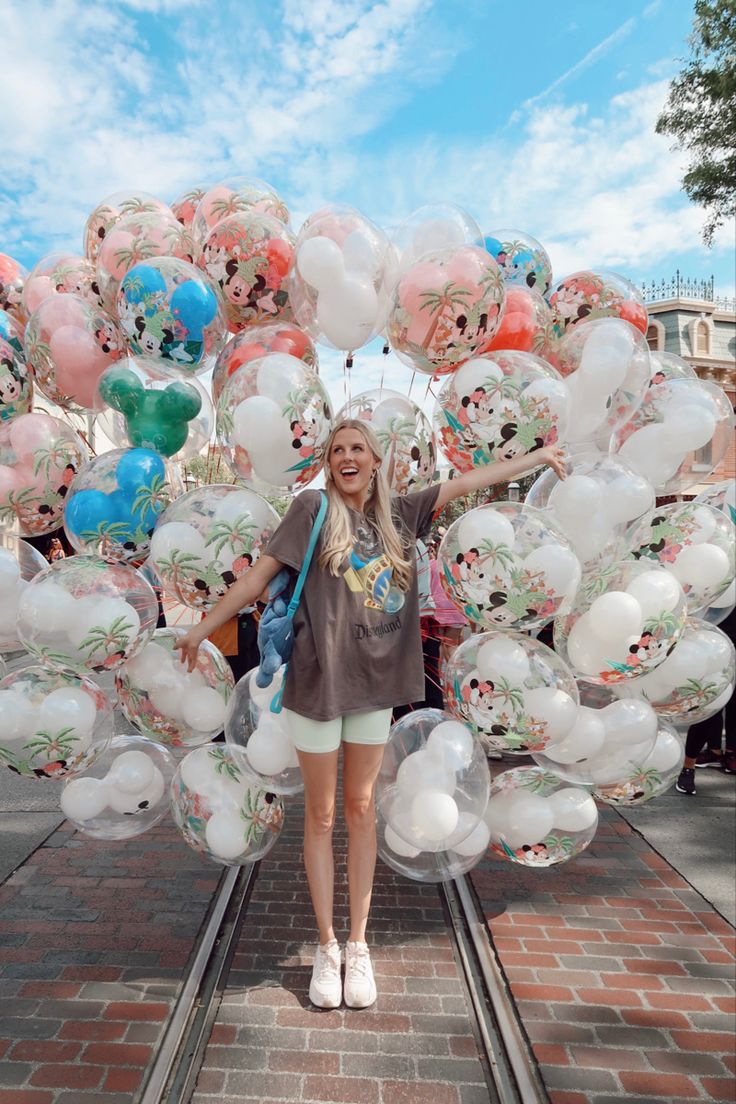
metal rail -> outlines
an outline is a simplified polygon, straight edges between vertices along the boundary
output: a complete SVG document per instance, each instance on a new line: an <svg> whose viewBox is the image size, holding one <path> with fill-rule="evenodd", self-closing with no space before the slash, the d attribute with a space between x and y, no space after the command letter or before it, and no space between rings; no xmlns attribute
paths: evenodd
<svg viewBox="0 0 736 1104"><path fill-rule="evenodd" d="M258 865L227 869L219 881L184 980L138 1104L187 1104L194 1090L242 925L246 919L249 899L257 873ZM550 1104L535 1061L517 1015L472 888L465 876L437 885L451 937L488 1086L490 1104Z"/></svg>

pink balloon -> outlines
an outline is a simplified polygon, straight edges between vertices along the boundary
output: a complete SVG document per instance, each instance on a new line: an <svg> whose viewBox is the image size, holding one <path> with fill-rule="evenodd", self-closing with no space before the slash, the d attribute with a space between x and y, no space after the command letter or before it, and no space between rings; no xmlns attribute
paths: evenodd
<svg viewBox="0 0 736 1104"><path fill-rule="evenodd" d="M60 327L68 325L84 327L88 305L84 300L77 296L69 294L53 295L43 301L42 327L46 331L52 331Z"/></svg>
<svg viewBox="0 0 736 1104"><path fill-rule="evenodd" d="M428 291L439 291L447 280L443 270L436 264L424 261L411 266L401 281L399 289L400 304L413 314L417 313L420 309L422 304L422 294Z"/></svg>
<svg viewBox="0 0 736 1104"><path fill-rule="evenodd" d="M101 350L92 334L75 326L62 326L51 335L49 346L55 369L54 382L61 393L81 406L90 409L102 408L102 404L97 393L97 386L101 375L112 362L112 358Z"/></svg>
<svg viewBox="0 0 736 1104"><path fill-rule="evenodd" d="M16 470L8 465L0 465L0 501L5 501L11 492L19 490L22 485L18 478Z"/></svg>
<svg viewBox="0 0 736 1104"><path fill-rule="evenodd" d="M494 263L487 252L467 245L459 250L446 266L447 278L467 287L477 285L489 266Z"/></svg>
<svg viewBox="0 0 736 1104"><path fill-rule="evenodd" d="M37 309L43 301L53 295L55 291L55 287L50 277L43 275L39 275L26 283L24 290L24 298L27 310L30 314Z"/></svg>
<svg viewBox="0 0 736 1104"><path fill-rule="evenodd" d="M9 434L10 444L19 459L31 456L37 448L49 448L58 435L58 428L55 419L48 415L40 413L30 413L14 419L10 426Z"/></svg>

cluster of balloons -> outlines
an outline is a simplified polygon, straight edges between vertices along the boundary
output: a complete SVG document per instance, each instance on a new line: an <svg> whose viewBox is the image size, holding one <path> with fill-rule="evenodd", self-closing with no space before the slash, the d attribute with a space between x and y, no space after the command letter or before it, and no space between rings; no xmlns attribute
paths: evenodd
<svg viewBox="0 0 736 1104"><path fill-rule="evenodd" d="M542 471L523 503L499 502L470 510L447 529L439 553L442 586L475 630L441 672L448 712L424 710L402 719L392 730L377 791L380 854L406 876L434 882L469 869L489 850L508 861L543 867L565 861L589 844L597 823L595 803L638 804L664 791L680 769L683 728L719 710L734 690L734 646L717 626L736 604L734 490L719 487L693 502L656 506L657 497L688 494L722 460L731 441L734 415L723 391L674 355L650 353L643 299L627 278L607 271L580 271L555 282L544 245L516 228L483 231L470 214L448 203L421 208L388 235L358 211L334 204L315 211L296 232L283 199L263 180L241 177L189 188L170 205L144 192L118 192L95 207L84 226L82 253L48 254L28 273L12 258L0 254L0 652L23 647L37 663L0 681L0 755L11 769L41 778L67 776L61 807L79 830L102 839L122 839L148 829L170 809L188 844L219 863L253 862L273 846L283 824L283 798L300 790L301 778L287 720L268 709L273 693L247 676L236 686L222 653L207 643L190 674L173 651L179 629L155 629L160 607L151 579L169 601L204 612L257 562L279 521L268 495L293 495L317 478L335 417L320 371L316 342L350 354L379 334L409 368L441 381L432 420L406 395L380 386L351 397L336 417L360 417L373 427L386 453L394 493L402 495L432 484L440 452L458 474L559 444L568 448L568 479ZM177 463L202 452L214 436L235 482L184 490ZM76 554L48 568L24 538L53 533L63 526ZM111 738L111 701L94 680L113 670L117 699L136 733ZM533 756L537 765L507 770L491 784L484 751ZM86 431L92 419L116 447L95 457ZM533 637L552 622L554 651ZM226 746L210 743L224 729Z"/></svg>

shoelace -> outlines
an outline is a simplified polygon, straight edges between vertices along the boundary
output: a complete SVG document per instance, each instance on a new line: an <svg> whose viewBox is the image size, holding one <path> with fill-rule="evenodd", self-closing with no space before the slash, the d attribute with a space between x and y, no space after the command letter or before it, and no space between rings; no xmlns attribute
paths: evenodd
<svg viewBox="0 0 736 1104"><path fill-rule="evenodd" d="M350 952L350 971L351 975L357 975L362 978L367 977L370 964L370 956L367 948L361 947Z"/></svg>
<svg viewBox="0 0 736 1104"><path fill-rule="evenodd" d="M319 948L318 957L318 978L320 982L331 979L339 970L339 963L334 962L332 957L328 951Z"/></svg>

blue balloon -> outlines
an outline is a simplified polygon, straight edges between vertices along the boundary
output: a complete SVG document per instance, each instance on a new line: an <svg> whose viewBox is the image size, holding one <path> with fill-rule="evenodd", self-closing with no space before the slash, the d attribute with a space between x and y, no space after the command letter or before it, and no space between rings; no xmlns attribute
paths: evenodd
<svg viewBox="0 0 736 1104"><path fill-rule="evenodd" d="M82 539L88 534L97 533L100 525L128 520L124 516L120 517L118 504L112 501L112 496L95 489L86 489L78 492L71 497L64 510L64 526L70 533Z"/></svg>
<svg viewBox="0 0 736 1104"><path fill-rule="evenodd" d="M134 448L125 452L118 461L115 472L118 488L126 493L127 497L132 500L142 487L151 485L155 477L165 480L166 470L164 460L158 453L150 449Z"/></svg>
<svg viewBox="0 0 736 1104"><path fill-rule="evenodd" d="M484 244L486 249L491 255L495 259L502 250L504 244L499 240L490 236L486 236L484 239Z"/></svg>
<svg viewBox="0 0 736 1104"><path fill-rule="evenodd" d="M133 266L126 274L121 285L127 299L131 302L141 302L146 295L158 292L166 292L166 282L161 272L150 266L143 263Z"/></svg>
<svg viewBox="0 0 736 1104"><path fill-rule="evenodd" d="M172 294L170 303L172 312L189 332L190 337L194 340L202 340L202 330L215 318L217 310L217 300L212 290L202 281L188 280L178 286Z"/></svg>

